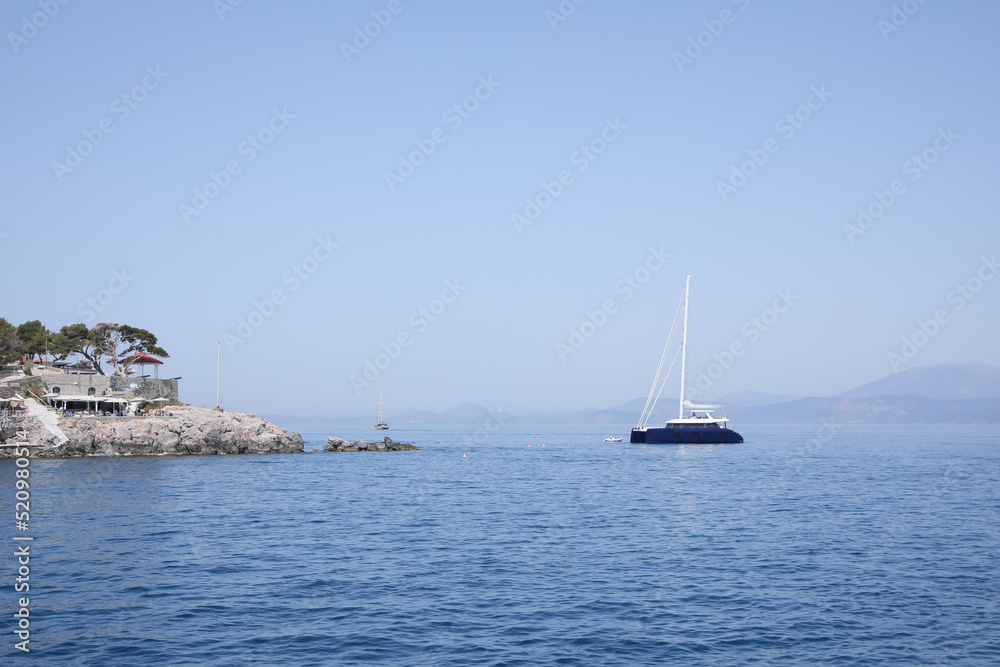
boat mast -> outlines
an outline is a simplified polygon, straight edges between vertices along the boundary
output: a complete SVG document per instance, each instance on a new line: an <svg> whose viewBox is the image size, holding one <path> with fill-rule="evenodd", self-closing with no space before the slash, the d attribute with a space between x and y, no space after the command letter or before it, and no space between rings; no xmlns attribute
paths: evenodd
<svg viewBox="0 0 1000 667"><path fill-rule="evenodd" d="M681 356L681 381L679 405L679 418L684 419L684 405L685 399L684 395L685 383L686 351L686 338L688 319L688 300L690 279L690 275L687 275L686 282L684 300L684 317L682 331Z"/></svg>
<svg viewBox="0 0 1000 667"><path fill-rule="evenodd" d="M217 339L217 404L215 409L221 411L220 402L220 393L221 349L221 335Z"/></svg>

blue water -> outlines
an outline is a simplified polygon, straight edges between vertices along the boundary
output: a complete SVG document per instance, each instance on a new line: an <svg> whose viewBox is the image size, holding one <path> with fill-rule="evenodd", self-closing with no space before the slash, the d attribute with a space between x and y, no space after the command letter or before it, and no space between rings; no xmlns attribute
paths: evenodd
<svg viewBox="0 0 1000 667"><path fill-rule="evenodd" d="M128 457L32 461L31 650L27 656L13 650L14 560L7 554L0 584L0 662L46 665L537 665L651 664L728 665L1000 664L1000 428L995 426L841 426L833 434L814 426L743 426L744 444L685 446L604 444L609 427L505 427L495 433L464 427L393 429L390 436L422 445L421 452L194 457ZM308 449L321 446L323 435L371 436L371 430L329 429L305 433ZM13 510L13 463L0 463L3 502Z"/></svg>

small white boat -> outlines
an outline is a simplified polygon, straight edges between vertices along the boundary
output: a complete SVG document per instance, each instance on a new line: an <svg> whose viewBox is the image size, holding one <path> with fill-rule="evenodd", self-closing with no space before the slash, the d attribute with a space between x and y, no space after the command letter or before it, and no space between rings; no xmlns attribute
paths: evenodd
<svg viewBox="0 0 1000 667"><path fill-rule="evenodd" d="M378 397L376 413L376 422L372 429L379 430L388 430L389 426L384 417L382 403L382 392L380 388Z"/></svg>
<svg viewBox="0 0 1000 667"><path fill-rule="evenodd" d="M604 439L604 442L622 442L622 437L610 436L609 437Z"/></svg>

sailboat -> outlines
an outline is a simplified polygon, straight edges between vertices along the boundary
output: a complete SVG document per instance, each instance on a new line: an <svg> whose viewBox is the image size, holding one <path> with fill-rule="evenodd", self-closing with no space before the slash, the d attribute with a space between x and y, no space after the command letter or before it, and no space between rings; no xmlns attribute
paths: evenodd
<svg viewBox="0 0 1000 667"><path fill-rule="evenodd" d="M372 429L379 430L389 430L389 425L384 419L382 400L382 392L380 389L379 392L376 410L376 422Z"/></svg>
<svg viewBox="0 0 1000 667"><path fill-rule="evenodd" d="M719 405L701 405L692 403L685 398L685 383L686 349L690 274L686 280L683 301L683 321L681 346L678 352L681 358L681 380L678 418L668 420L664 427L647 427L646 424L656 403L653 393L660 394L656 390L658 383L661 391L669 374L670 368L660 385L660 377L676 326L676 317L661 359L653 385L638 424L631 432L630 443L664 444L671 443L683 444L700 443L710 444L725 443L743 443L743 437L735 431L728 428L729 420L725 417L715 417L713 412L723 407Z"/></svg>

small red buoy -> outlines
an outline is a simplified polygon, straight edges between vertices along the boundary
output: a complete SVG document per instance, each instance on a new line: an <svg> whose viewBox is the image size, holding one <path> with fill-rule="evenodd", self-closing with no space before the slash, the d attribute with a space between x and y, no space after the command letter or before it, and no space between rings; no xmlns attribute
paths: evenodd
<svg viewBox="0 0 1000 667"><path fill-rule="evenodd" d="M463 453L462 457L464 458L467 457L467 454Z"/></svg>
<svg viewBox="0 0 1000 667"><path fill-rule="evenodd" d="M531 448L531 445L530 444L526 447Z"/></svg>
<svg viewBox="0 0 1000 667"><path fill-rule="evenodd" d="M543 449L545 446L544 442L542 445Z"/></svg>

